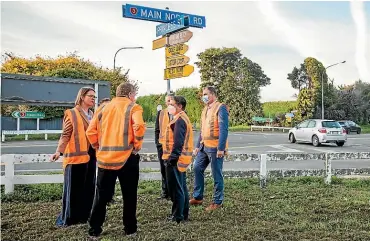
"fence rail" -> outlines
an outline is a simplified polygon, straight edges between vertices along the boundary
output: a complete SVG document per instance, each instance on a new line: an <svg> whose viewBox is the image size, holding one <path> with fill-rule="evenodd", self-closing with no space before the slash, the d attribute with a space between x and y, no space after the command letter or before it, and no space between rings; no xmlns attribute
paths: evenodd
<svg viewBox="0 0 370 241"><path fill-rule="evenodd" d="M349 169L332 169L331 160L357 160L361 159L370 160L370 152L359 152L355 153L323 153L299 154L295 153L289 154L233 154L226 157L225 161L260 161L259 171L242 171L236 170L229 172L236 174L231 177L244 177L257 176L260 180L260 187L265 188L267 184L267 180L270 173L280 172L277 176L290 176L286 173L294 173L291 176L324 176L325 183L330 184L333 173L336 174L345 174L343 173L354 175L364 174L369 175L370 173L370 168L357 169L353 168ZM1 185L5 185L5 193L10 193L14 191L14 185L23 184L60 183L63 183L63 175L59 174L41 175L15 175L15 164L30 163L37 163L48 162L51 155L49 154L6 154L1 156L1 165L5 165L5 175L1 177ZM268 163L271 162L293 160L299 161L302 160L323 160L323 168L309 171L307 170L268 170ZM140 173L140 180L161 180L160 173ZM141 162L157 162L157 154L141 154ZM239 175L243 172L248 172L248 175Z"/></svg>
<svg viewBox="0 0 370 241"><path fill-rule="evenodd" d="M278 130L281 131L285 132L285 131L289 132L288 131L293 128L287 127L282 127L266 126L262 126L252 125L251 127L251 131L256 130L261 130L262 132L266 129L272 131Z"/></svg>
<svg viewBox="0 0 370 241"><path fill-rule="evenodd" d="M16 131L10 130L3 130L2 133L2 142L5 142L5 136L8 135L25 135L25 140L28 140L28 135L37 134L44 134L46 141L48 138L48 134L61 134L62 132L62 130L18 130L20 131L14 130Z"/></svg>

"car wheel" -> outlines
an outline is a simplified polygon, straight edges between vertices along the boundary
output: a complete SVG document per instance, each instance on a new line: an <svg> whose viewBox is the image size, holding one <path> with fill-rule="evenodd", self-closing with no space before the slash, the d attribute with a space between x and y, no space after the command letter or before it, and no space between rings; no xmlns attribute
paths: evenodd
<svg viewBox="0 0 370 241"><path fill-rule="evenodd" d="M315 134L312 138L312 142L313 146L317 147L320 146L321 142L320 144L319 139Z"/></svg>
<svg viewBox="0 0 370 241"><path fill-rule="evenodd" d="M346 142L338 141L336 142L337 146L341 146L340 147L344 145L345 143Z"/></svg>
<svg viewBox="0 0 370 241"><path fill-rule="evenodd" d="M361 129L359 129L358 131L357 129L357 134L361 134Z"/></svg>
<svg viewBox="0 0 370 241"><path fill-rule="evenodd" d="M289 141L292 143L296 143L296 141L295 137L293 133L292 132L289 136Z"/></svg>

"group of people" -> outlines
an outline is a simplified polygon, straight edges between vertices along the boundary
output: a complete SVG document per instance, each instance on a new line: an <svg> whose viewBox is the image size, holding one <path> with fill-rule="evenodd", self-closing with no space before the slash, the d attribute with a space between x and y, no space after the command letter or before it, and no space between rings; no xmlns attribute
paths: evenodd
<svg viewBox="0 0 370 241"><path fill-rule="evenodd" d="M120 183L123 201L123 222L125 235L135 235L137 231L137 221L136 217L139 174L140 151L142 147L146 127L143 118L143 108L136 103L136 89L131 83L122 83L117 87L116 97L111 100L104 99L94 114L91 110L95 104L96 97L94 89L90 87L84 87L79 90L74 108L66 110L63 121L63 131L56 152L52 155L51 160L56 162L62 154L64 172L63 203L62 210L57 219L56 224L60 227L89 222L89 236L93 239L100 236L105 218L107 205L112 201L117 177ZM201 128L199 137L194 149L193 132L192 125L186 113L186 100L183 96L166 95L166 109L158 111L155 130L155 142L157 147L162 177L162 193L160 198L171 199L173 204L169 220L179 223L189 219L189 205L199 205L203 204L204 180L204 171L210 163L214 180L214 200L206 210L211 211L222 206L224 195L223 177L222 173L223 159L228 147L227 139L228 133L228 110L227 106L217 101L216 90L212 87L206 87L203 91L202 99L206 105L201 115ZM186 183L186 171L192 161L195 155L194 168L195 180L193 196L190 200ZM97 176L95 166L98 165Z"/></svg>

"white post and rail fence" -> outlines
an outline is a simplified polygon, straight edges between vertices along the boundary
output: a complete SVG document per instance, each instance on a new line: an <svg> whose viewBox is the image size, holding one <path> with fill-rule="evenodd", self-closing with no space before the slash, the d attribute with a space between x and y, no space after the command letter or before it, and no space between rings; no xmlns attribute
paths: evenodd
<svg viewBox="0 0 370 241"><path fill-rule="evenodd" d="M319 176L324 177L325 184L330 184L332 179L332 175L370 175L370 161L368 168L357 168L333 169L331 160L370 160L370 156L370 152L359 152L357 153L325 153L299 154L295 153L290 154L286 153L262 154L233 154L226 157L225 161L230 162L247 162L249 161L260 162L259 170L244 170L224 171L225 177L229 176L235 178L259 177L260 181L260 188L266 188L268 178L279 177L306 176ZM1 185L5 185L5 193L13 193L15 185L24 184L59 183L63 183L63 174L35 175L16 175L15 165L27 163L37 163L48 162L51 154L5 154L1 156L1 165L4 166L4 175L1 176ZM296 170L288 169L268 169L270 162L291 161L311 160L322 160L322 169L317 169ZM161 180L160 173L156 173L140 172L140 180ZM141 154L141 162L157 162L157 158L156 154ZM21 172L27 172L25 169Z"/></svg>

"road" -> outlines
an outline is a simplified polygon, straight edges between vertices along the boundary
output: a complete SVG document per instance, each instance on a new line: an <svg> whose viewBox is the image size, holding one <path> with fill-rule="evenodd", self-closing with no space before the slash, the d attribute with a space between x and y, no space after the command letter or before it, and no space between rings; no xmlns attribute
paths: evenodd
<svg viewBox="0 0 370 241"><path fill-rule="evenodd" d="M342 148L335 145L324 145L320 147L314 147L309 144L291 144L288 140L287 133L276 133L244 132L236 133L234 132L229 134L229 146L230 154L247 153L261 154L276 153L330 153L341 152L370 152L370 134L364 134L359 135L353 134L349 135L347 143ZM2 144L1 149L2 154L25 154L54 153L57 145L57 141L21 141L19 142L6 142ZM319 160L308 160L306 161L294 161L272 162L268 164L268 169L314 169L323 168L323 161ZM30 163L26 164L16 165L16 170L39 170L43 169L52 170L61 170L61 163ZM357 168L370 166L370 160L333 160L332 163L333 168ZM226 170L258 169L259 162L225 162L224 168ZM154 142L154 129L148 129L144 141L142 153L156 153ZM158 169L158 163L141 163L141 168L145 168ZM198 136L198 133L195 133L195 140Z"/></svg>

